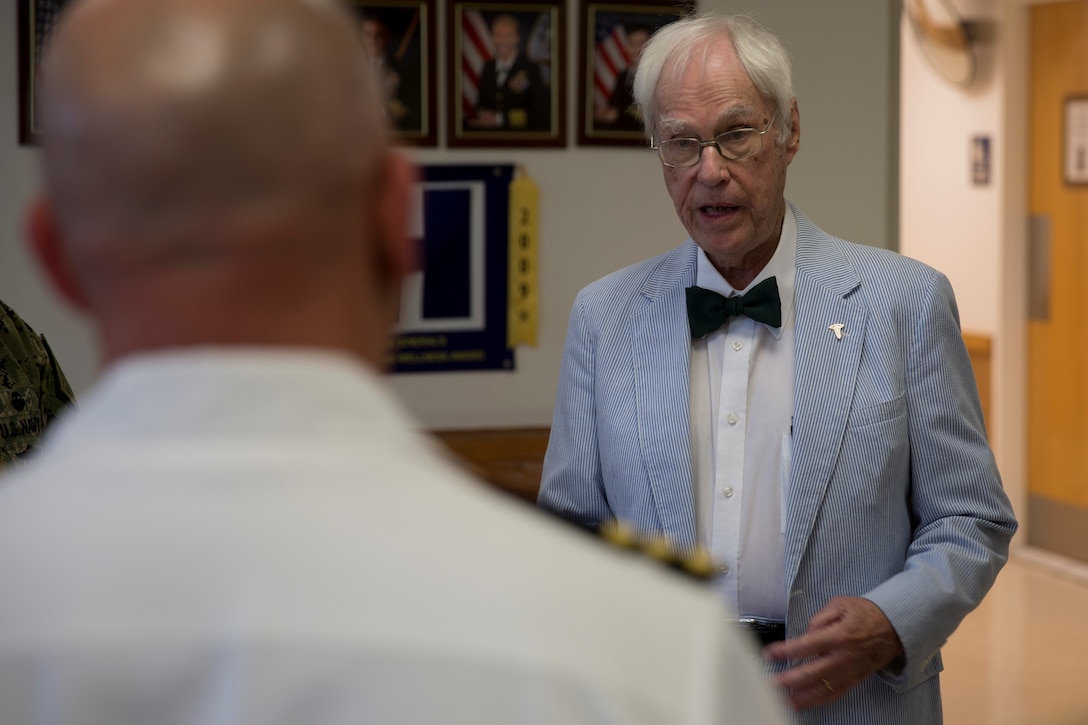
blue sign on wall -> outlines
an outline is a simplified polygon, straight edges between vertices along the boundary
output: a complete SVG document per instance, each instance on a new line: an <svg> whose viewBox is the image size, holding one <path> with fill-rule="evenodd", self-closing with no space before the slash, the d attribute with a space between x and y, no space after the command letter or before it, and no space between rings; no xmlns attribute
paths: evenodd
<svg viewBox="0 0 1088 725"><path fill-rule="evenodd" d="M423 167L416 191L413 232L417 235L422 253L422 269L406 280L390 367L395 372L425 372L471 370L514 370L514 351L507 346L509 191L514 172L513 165L434 165Z"/></svg>

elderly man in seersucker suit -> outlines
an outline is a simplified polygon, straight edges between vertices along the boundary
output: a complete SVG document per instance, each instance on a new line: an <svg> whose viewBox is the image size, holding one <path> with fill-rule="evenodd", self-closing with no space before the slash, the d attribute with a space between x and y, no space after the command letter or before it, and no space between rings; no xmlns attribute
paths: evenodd
<svg viewBox="0 0 1088 725"><path fill-rule="evenodd" d="M719 565L716 585L723 599L766 643L762 652L802 723L940 723L940 647L989 589L1005 560L1016 523L991 454L951 287L942 273L885 250L852 244L825 234L783 198L787 169L799 147L800 127L786 50L772 34L746 18L708 15L685 18L658 31L642 53L633 88L651 145L661 158L666 186L691 239L668 253L607 276L583 289L573 304L539 505L589 527L613 517L669 535L683 545L706 545Z"/></svg>

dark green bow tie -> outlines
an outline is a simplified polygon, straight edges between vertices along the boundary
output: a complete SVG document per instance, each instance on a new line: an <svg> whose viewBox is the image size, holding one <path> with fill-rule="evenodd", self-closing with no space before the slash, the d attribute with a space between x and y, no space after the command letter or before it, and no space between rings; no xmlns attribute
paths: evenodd
<svg viewBox="0 0 1088 725"><path fill-rule="evenodd" d="M756 285L743 296L727 297L711 290L695 286L686 288L687 304L690 328L693 339L700 338L718 329L732 316L742 315L776 328L781 326L781 305L777 282L773 276Z"/></svg>

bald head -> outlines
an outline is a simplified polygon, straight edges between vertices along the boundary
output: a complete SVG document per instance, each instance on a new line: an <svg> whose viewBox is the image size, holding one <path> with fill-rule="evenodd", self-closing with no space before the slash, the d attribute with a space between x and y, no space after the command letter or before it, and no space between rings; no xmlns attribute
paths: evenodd
<svg viewBox="0 0 1088 725"><path fill-rule="evenodd" d="M62 227L75 242L207 234L216 224L234 217L266 214L296 205L334 201L364 175L385 141L377 90L360 58L361 48L351 22L335 4L321 0L87 0L76 3L55 37L43 66L41 110L47 180Z"/></svg>
<svg viewBox="0 0 1088 725"><path fill-rule="evenodd" d="M372 360L383 350L399 281L414 260L406 235L411 170L406 160L390 152L380 93L360 42L355 21L331 0L78 0L69 7L44 59L40 102L46 194L32 209L30 227L35 249L60 289L100 323L107 358L156 347L214 343L317 345L366 350Z"/></svg>

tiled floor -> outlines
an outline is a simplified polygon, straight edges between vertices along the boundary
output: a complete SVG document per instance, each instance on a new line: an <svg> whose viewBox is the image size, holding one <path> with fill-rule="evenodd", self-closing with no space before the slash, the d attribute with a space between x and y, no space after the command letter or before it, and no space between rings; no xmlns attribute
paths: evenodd
<svg viewBox="0 0 1088 725"><path fill-rule="evenodd" d="M1071 567L1029 554L1014 555L1000 574L992 591L976 611L968 616L943 649L945 670L941 677L946 725L1088 725L1088 573L1088 567Z"/></svg>

